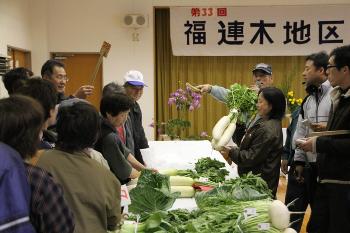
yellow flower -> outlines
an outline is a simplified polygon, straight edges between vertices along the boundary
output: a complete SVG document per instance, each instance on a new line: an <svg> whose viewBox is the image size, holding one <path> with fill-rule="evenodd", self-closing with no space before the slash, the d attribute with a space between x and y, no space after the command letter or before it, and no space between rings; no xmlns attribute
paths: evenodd
<svg viewBox="0 0 350 233"><path fill-rule="evenodd" d="M294 95L293 91L289 91L288 94L288 96L292 96L291 97Z"/></svg>

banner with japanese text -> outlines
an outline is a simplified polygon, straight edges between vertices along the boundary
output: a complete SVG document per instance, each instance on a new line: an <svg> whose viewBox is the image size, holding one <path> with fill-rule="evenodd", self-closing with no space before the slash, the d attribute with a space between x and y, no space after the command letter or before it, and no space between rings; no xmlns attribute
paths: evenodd
<svg viewBox="0 0 350 233"><path fill-rule="evenodd" d="M305 6L255 6L231 7L170 7L170 28L172 49L174 56L289 56L306 55L323 50L329 52L334 48L340 46L350 44L350 5L332 5L314 6L309 5Z"/></svg>

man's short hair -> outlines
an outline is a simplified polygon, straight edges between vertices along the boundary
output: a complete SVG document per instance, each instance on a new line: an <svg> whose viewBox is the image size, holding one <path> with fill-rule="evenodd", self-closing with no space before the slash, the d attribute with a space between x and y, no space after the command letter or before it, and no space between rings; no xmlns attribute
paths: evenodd
<svg viewBox="0 0 350 233"><path fill-rule="evenodd" d="M51 60L47 60L43 65L41 69L41 76L44 77L51 77L53 73L53 71L55 66L65 68L64 64L58 60L50 59Z"/></svg>
<svg viewBox="0 0 350 233"><path fill-rule="evenodd" d="M22 67L18 67L18 68L13 69L4 74L3 78L2 79L5 87L9 95L13 94L19 87L23 85L24 81L26 80L33 75L33 72L26 68Z"/></svg>
<svg viewBox="0 0 350 233"><path fill-rule="evenodd" d="M125 88L122 86L114 82L111 82L104 86L102 92L102 96L103 96L119 93L125 93Z"/></svg>
<svg viewBox="0 0 350 233"><path fill-rule="evenodd" d="M100 129L100 117L95 107L88 103L82 102L78 102L70 106L60 107L57 117L56 129L58 134L57 142L56 144L58 148L69 153L77 152L89 147L93 147L94 143L96 142L99 135Z"/></svg>
<svg viewBox="0 0 350 233"><path fill-rule="evenodd" d="M43 110L41 105L36 101L30 97L18 95L12 95L8 98L2 99L0 101L0 141L10 146L18 152L24 160L35 155L39 141L39 133L41 132L44 120L43 119Z"/></svg>
<svg viewBox="0 0 350 233"><path fill-rule="evenodd" d="M330 56L334 56L334 62L338 70L343 67L347 65L350 70L350 45L345 45L347 46L341 46L334 49L330 54Z"/></svg>
<svg viewBox="0 0 350 233"><path fill-rule="evenodd" d="M31 78L26 81L16 92L16 94L20 94L32 97L33 98L39 102L42 106L44 110L44 120L46 120L51 117L50 116L50 111L55 108L57 101L57 91L54 85L50 81L39 78Z"/></svg>
<svg viewBox="0 0 350 233"><path fill-rule="evenodd" d="M113 116L115 116L122 112L124 112L130 110L134 103L134 102L131 97L130 97L123 93L115 93L117 94L108 95L104 96L101 100L100 105L100 111L103 117L107 118L107 113L108 113Z"/></svg>
<svg viewBox="0 0 350 233"><path fill-rule="evenodd" d="M324 51L317 53L310 54L312 55L307 56L305 60L308 61L308 60L313 61L313 64L317 69L324 68L324 72L326 72L329 58L328 54Z"/></svg>

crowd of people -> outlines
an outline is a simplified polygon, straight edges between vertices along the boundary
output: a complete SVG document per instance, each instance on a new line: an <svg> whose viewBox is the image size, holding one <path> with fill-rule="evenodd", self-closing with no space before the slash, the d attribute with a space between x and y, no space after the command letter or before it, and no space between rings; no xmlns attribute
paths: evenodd
<svg viewBox="0 0 350 233"><path fill-rule="evenodd" d="M279 89L273 87L272 66L263 63L257 64L253 71L253 84L250 88L259 94L256 116L245 125L238 125L233 138L234 145L230 148L224 148L221 152L223 156L230 164L232 161L238 165L238 171L240 175L250 172L261 174L275 197L277 189L280 170L288 176L288 180L285 200L286 204L291 203L288 210L302 213L310 206L311 216L307 226L307 233L343 233L350 232L350 158L348 152L350 148L350 133L338 130L350 130L350 45L336 48L329 54L322 52L311 54L305 58L305 68L302 74L306 95L300 107L291 113L292 119L287 131L286 141L283 146L281 122L286 104L285 97L281 94ZM228 91L226 88L209 84L204 84L196 87L203 93L209 93L217 100L225 102ZM303 221L303 215L291 215L292 228L299 232ZM309 136L314 132L326 131L318 136ZM327 131L335 131L334 135L328 135Z"/></svg>
<svg viewBox="0 0 350 233"><path fill-rule="evenodd" d="M68 80L64 64L55 60L49 60L42 65L41 76L33 76L32 72L24 68L16 68L4 74L3 81L10 96L0 100L0 150L3 163L0 166L0 198L3 205L0 211L0 231L13 232L55 232L59 233L70 232L105 232L118 229L121 219L121 185L139 176L142 169L148 169L144 163L140 150L149 146L142 125L142 113L138 101L142 96L145 84L141 72L134 70L127 72L124 78L124 86L113 82L105 85L99 111L85 99L93 93L94 86L83 85L71 96L65 95L65 88Z"/></svg>
<svg viewBox="0 0 350 233"><path fill-rule="evenodd" d="M85 99L95 91L93 86L83 85L72 95L66 96L65 89L68 80L64 64L55 60L49 60L42 65L41 76L33 76L32 72L24 68L16 68L3 75L3 82L10 96L0 100L0 151L2 162L0 166L0 197L2 205L0 212L0 231L29 233L34 232L92 232L96 233L116 230L120 224L121 218L120 187L133 179L137 178L143 169L152 169L145 164L140 150L149 147L142 124L142 113L138 101L142 96L145 84L142 72L131 70L125 74L123 86L113 82L105 85L98 110ZM289 174L285 203L292 203L290 211L304 212L309 204L312 214L306 230L313 233L333 232L350 232L350 156L350 134L340 130L350 130L350 46L343 46L334 49L328 56L324 51L306 56L303 76L306 94L301 106L292 113L292 120L287 130L286 142L283 146L282 122L286 109L286 98L280 89L273 86L272 66L259 62L252 71L254 82L250 88L258 93L257 114L246 124L239 125L233 137L234 146L222 148L221 153L228 162L237 164L240 175L250 172L261 175L276 198L280 171ZM208 84L196 86L203 93L209 93L219 101L224 102L228 92L226 88ZM301 222L300 215L292 218L294 229L300 232ZM323 132L317 136L310 136L310 132ZM333 136L326 133L334 130Z"/></svg>

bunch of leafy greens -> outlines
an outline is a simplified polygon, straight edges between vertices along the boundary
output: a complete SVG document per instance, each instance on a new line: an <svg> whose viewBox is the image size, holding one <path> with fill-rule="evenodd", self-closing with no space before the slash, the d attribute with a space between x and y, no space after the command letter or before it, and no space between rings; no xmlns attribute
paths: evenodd
<svg viewBox="0 0 350 233"><path fill-rule="evenodd" d="M225 176L229 174L229 172L225 169L221 169L225 167L225 163L221 162L217 160L206 157L207 158L202 158L197 161L195 165L195 169L199 177L205 177L209 179L209 181L211 181L217 183L223 182L225 180Z"/></svg>
<svg viewBox="0 0 350 233"><path fill-rule="evenodd" d="M129 207L129 211L136 214L144 214L149 213L160 210L167 210L171 208L176 199L180 196L180 192L171 193L170 189L170 185L169 176L159 174L145 168L141 173L136 187L130 191L131 204Z"/></svg>
<svg viewBox="0 0 350 233"><path fill-rule="evenodd" d="M238 111L238 122L242 123L246 123L255 113L256 111L256 107L257 99L258 97L256 92L243 85L241 85L237 83L231 85L227 96L226 103L229 109L232 110L234 109Z"/></svg>
<svg viewBox="0 0 350 233"><path fill-rule="evenodd" d="M259 193L269 195L267 196L272 197L272 193L267 184L265 180L262 179L260 175L255 175L251 172L250 172L246 174L245 174L238 178L234 179L226 180L224 183L227 185L232 185L240 187L244 187L253 189L259 192Z"/></svg>
<svg viewBox="0 0 350 233"><path fill-rule="evenodd" d="M266 199L271 198L271 192L266 183L259 175L253 175L251 172L238 178L229 180L224 182L223 185L206 192L200 192L196 193L195 199L198 206L200 208L222 205L230 205L234 204L238 201L248 201Z"/></svg>
<svg viewBox="0 0 350 233"><path fill-rule="evenodd" d="M223 205L211 207L208 207L190 212L186 210L160 211L158 211L148 215L147 218L143 219L142 225L143 230L137 232L151 233L155 232L160 233L213 233L211 232L220 233L236 233L240 232L237 228L237 223L243 224L239 221L245 208L254 208L259 215L263 214L267 214L268 205L272 202L269 200L260 200L258 201L250 201L244 202L242 201L238 202L238 201L231 205ZM268 222L268 219L264 219L264 222Z"/></svg>

